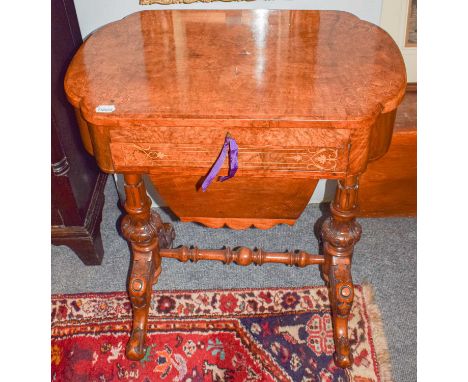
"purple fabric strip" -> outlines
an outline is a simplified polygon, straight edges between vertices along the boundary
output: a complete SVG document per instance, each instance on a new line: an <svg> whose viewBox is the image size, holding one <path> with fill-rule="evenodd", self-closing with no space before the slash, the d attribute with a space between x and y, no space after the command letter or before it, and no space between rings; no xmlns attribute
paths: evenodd
<svg viewBox="0 0 468 382"><path fill-rule="evenodd" d="M218 157L205 178L203 182L201 188L204 193L219 172L229 151L229 168L228 175L221 177L217 180L222 182L232 178L235 174L238 168L238 146L234 138L232 138L228 133L226 137L221 151Z"/></svg>

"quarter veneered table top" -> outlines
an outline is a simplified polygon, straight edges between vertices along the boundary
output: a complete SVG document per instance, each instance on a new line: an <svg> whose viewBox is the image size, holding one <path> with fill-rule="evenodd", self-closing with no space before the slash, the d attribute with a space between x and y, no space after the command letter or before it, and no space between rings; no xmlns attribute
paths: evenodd
<svg viewBox="0 0 468 382"><path fill-rule="evenodd" d="M142 123L170 118L199 119L318 121L343 121L359 123L395 109L404 95L406 80L405 66L398 48L389 35L379 27L361 20L349 13L336 11L271 11L263 10L221 11L187 11L142 11L103 27L90 36L81 47L69 67L65 81L65 89L70 101L88 122L101 125L119 125L127 123ZM115 111L109 114L95 112L98 105L115 105Z"/></svg>

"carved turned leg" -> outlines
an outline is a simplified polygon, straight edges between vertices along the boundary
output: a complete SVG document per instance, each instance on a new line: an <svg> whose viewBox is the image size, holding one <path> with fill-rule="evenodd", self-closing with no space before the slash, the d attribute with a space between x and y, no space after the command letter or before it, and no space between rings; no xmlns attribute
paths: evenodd
<svg viewBox="0 0 468 382"><path fill-rule="evenodd" d="M351 176L339 181L334 201L331 206L331 216L324 223L322 227L322 235L325 260L322 269L322 275L328 286L332 314L335 348L335 363L339 366L344 368L352 366L353 361L348 336L348 320L354 296L354 291L351 274L351 261L355 243L361 238L361 226L355 221L355 215L358 205L358 180L356 176Z"/></svg>
<svg viewBox="0 0 468 382"><path fill-rule="evenodd" d="M128 358L134 360L141 360L145 353L146 330L153 283L155 283L161 271L161 258L159 252L160 247L169 247L174 237L174 231L170 224L163 224L158 214L151 212L151 201L147 195L145 186L141 175L128 174L124 176L126 197L125 208L127 213L122 222L122 232L131 245L133 255L128 283L128 290L133 310L133 326L130 340L127 345L126 352Z"/></svg>

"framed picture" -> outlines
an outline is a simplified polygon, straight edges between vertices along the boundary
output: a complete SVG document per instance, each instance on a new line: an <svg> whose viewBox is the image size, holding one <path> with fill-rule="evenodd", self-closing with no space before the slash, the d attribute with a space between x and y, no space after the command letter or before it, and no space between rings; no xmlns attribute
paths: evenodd
<svg viewBox="0 0 468 382"><path fill-rule="evenodd" d="M417 31L416 14L416 6L417 0L382 0L382 9L381 13L380 26L390 34L400 48L402 55L404 59L407 71L407 79L409 83L417 82L417 49L416 45L417 40L416 35Z"/></svg>
<svg viewBox="0 0 468 382"><path fill-rule="evenodd" d="M407 17L406 36L405 47L416 47L417 43L417 0L409 0L409 7Z"/></svg>
<svg viewBox="0 0 468 382"><path fill-rule="evenodd" d="M202 2L206 3L218 1L228 2L237 1L255 1L253 0L140 0L140 5L162 4L164 5L177 4L189 4L197 2Z"/></svg>

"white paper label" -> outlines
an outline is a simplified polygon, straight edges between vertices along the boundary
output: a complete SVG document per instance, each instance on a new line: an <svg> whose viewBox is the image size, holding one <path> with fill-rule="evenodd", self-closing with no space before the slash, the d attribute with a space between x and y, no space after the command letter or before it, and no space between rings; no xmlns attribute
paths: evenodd
<svg viewBox="0 0 468 382"><path fill-rule="evenodd" d="M113 105L100 105L96 107L96 112L101 113L111 113L115 111L115 106Z"/></svg>

